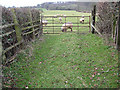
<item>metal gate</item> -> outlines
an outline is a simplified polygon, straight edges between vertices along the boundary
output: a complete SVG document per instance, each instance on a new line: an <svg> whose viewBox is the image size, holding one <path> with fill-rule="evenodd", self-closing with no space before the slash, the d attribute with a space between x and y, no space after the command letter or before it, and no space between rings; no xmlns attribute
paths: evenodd
<svg viewBox="0 0 120 90"><path fill-rule="evenodd" d="M80 28L88 28L89 32L90 30L90 16L84 16L85 20L84 23L80 23L80 18L83 16L65 16L61 15L59 16L42 16L42 21L47 21L47 25L44 25L43 23L43 29L42 27L43 31L43 34L57 34L64 33L61 31L61 27L64 23L71 22L73 23L73 32L78 32L82 29ZM69 29L68 28L67 32L71 31ZM60 19L61 17L61 21Z"/></svg>

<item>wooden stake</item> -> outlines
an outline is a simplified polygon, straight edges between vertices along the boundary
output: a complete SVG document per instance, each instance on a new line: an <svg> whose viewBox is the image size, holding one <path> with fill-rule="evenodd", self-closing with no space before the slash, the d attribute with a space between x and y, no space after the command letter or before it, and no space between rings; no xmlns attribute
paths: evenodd
<svg viewBox="0 0 120 90"><path fill-rule="evenodd" d="M29 8L29 12L30 18L29 18L31 23L30 23L32 27L33 25L32 29L33 33L33 41L35 38L34 26L33 23L31 10Z"/></svg>
<svg viewBox="0 0 120 90"><path fill-rule="evenodd" d="M118 24L118 32L117 35L118 33L117 42L117 50L120 51L120 0L118 3L119 7L119 11Z"/></svg>
<svg viewBox="0 0 120 90"><path fill-rule="evenodd" d="M96 11L96 6L95 4L92 12L92 25L96 26L95 25L95 23ZM92 32L94 35L95 30L96 29L92 28Z"/></svg>
<svg viewBox="0 0 120 90"><path fill-rule="evenodd" d="M12 9L13 16L13 20L15 25L13 26L15 26L15 30L18 43L19 42L23 41L22 40L21 31L19 24L17 20L16 14L14 9Z"/></svg>
<svg viewBox="0 0 120 90"><path fill-rule="evenodd" d="M91 26L90 28L91 24L90 26L91 18L90 20L91 17L89 15L89 32L91 32Z"/></svg>

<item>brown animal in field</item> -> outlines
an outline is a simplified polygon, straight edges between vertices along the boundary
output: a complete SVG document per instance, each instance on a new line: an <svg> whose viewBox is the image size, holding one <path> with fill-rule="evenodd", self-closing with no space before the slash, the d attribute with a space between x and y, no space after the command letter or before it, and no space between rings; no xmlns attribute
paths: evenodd
<svg viewBox="0 0 120 90"><path fill-rule="evenodd" d="M71 29L71 33L72 31L73 24L70 22L66 22L68 23L64 23L61 28L62 32L66 32L68 30L66 29Z"/></svg>

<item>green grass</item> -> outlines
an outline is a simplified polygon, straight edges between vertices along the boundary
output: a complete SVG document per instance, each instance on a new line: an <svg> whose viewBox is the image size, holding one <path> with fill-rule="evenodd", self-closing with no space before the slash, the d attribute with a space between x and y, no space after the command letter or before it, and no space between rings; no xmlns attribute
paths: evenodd
<svg viewBox="0 0 120 90"><path fill-rule="evenodd" d="M68 11L70 10L45 10L44 13L44 15L51 16L51 15L62 14L70 16L79 16L84 15L89 16L91 14L89 13L85 13L77 12L73 10Z"/></svg>
<svg viewBox="0 0 120 90"><path fill-rule="evenodd" d="M32 42L33 51L32 56L29 56L29 53L28 53L30 49L25 50L25 52L18 55L17 57L17 61L12 64L4 69L5 76L9 79L8 80L5 84L7 86L11 84L15 87L19 87L24 88L26 85L30 88L55 88L53 87L60 88L71 88L69 87L78 88L86 88L96 87L101 88L99 87L106 88L117 88L117 78L118 80L117 73L117 66L118 68L117 61L117 52L111 47L104 44L104 40L99 37L98 36L87 33L82 33L78 34L74 33L71 33L67 32L69 33L65 33L58 35L45 35L42 37L43 41L38 40L33 43ZM106 71L109 70L108 72L104 72L102 71ZM94 75L94 77L91 76Z"/></svg>
<svg viewBox="0 0 120 90"><path fill-rule="evenodd" d="M88 33L89 29L90 28L79 28L79 34L75 32L68 32L60 34L43 35L43 36L32 43L30 43L30 47L24 50L22 50L20 54L18 54L16 58L13 63L12 63L7 67L3 67L3 73L5 78L3 80L3 87L15 87L24 88L28 85L28 88L90 88L94 87L101 88L117 88L118 82L118 68L117 70L118 64L117 65L118 59L118 55L116 50L111 46L106 45L104 39L100 38L99 36ZM67 15L74 13L77 15L81 13L73 11L47 11L47 10L43 13L46 15L62 14L63 13ZM76 21L74 19L68 20L72 21ZM57 31L61 32L58 28ZM87 12L86 15L90 15ZM76 29L74 28L74 30L78 30ZM50 29L51 31L52 33L52 29Z"/></svg>

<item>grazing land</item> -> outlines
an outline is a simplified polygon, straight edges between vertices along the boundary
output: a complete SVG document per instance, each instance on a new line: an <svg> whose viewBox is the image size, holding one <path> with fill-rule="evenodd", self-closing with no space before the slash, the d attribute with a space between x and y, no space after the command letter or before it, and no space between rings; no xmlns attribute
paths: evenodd
<svg viewBox="0 0 120 90"><path fill-rule="evenodd" d="M61 15L72 16L82 16L82 15L86 16L90 16L90 13L84 13L73 11L59 10L44 10L44 14L42 15L47 16L51 16L58 15L58 17L57 18L53 18L47 17L48 18L43 18L43 20L47 20L48 22L47 26L60 26L58 27L54 27L54 32L56 33L61 33L61 27L63 23L64 25L65 21L65 17L62 17L62 21L60 23L59 17L61 17ZM81 17L66 17L66 22L72 22L73 23L73 31L78 32L80 31L78 30L83 30L87 28L81 27L77 28L79 27L74 27L75 26L89 26L89 17L85 17L85 21L84 24L81 24L79 20L80 20ZM53 27L44 27L44 29L43 33L49 32L47 33L49 33L53 32ZM54 19L54 23L53 25L53 21ZM70 31L70 30L71 29L67 30ZM78 23L80 24L77 24Z"/></svg>
<svg viewBox="0 0 120 90"><path fill-rule="evenodd" d="M117 88L118 86L118 58L117 51L111 46L106 44L104 39L100 37L97 35L89 33L89 28L79 28L79 33L73 32L67 32L59 34L56 34L44 35L32 42L27 49L21 51L17 56L13 63L12 63L7 67L3 67L3 71L5 78L3 81L3 87L9 87L30 88L95 88L93 87L102 88ZM83 13L72 11L49 11L45 10L44 15L51 15L60 14L73 15L71 14L78 15L83 15ZM89 15L88 13L84 13L84 15ZM74 19L70 20L69 18L69 21L74 21Z"/></svg>

